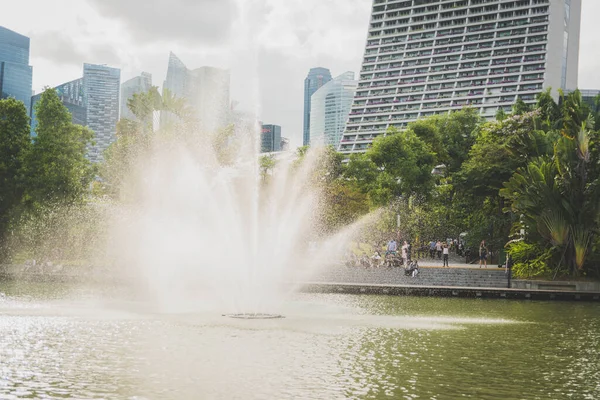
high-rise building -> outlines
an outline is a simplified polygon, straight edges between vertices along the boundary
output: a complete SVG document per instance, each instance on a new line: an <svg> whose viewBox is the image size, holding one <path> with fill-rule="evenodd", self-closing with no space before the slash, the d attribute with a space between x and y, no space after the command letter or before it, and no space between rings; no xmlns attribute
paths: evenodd
<svg viewBox="0 0 600 400"><path fill-rule="evenodd" d="M306 146L310 144L310 131L311 109L311 97L318 89L331 80L331 74L329 70L325 68L318 67L310 69L310 70L304 82L304 105L303 128L303 145Z"/></svg>
<svg viewBox="0 0 600 400"><path fill-rule="evenodd" d="M88 155L91 160L95 162L102 160L102 153L112 142L116 140L116 125L119 119L120 74L120 70L102 65L84 64L84 97L86 105L86 124L95 133L94 137L95 143L89 150Z"/></svg>
<svg viewBox="0 0 600 400"><path fill-rule="evenodd" d="M32 92L32 68L29 64L30 39L9 29L0 26L0 98L5 98L12 97L23 102L28 110L30 109L30 104Z"/></svg>
<svg viewBox="0 0 600 400"><path fill-rule="evenodd" d="M281 151L281 145L282 141L281 132L281 127L277 125L268 124L266 125L262 125L261 136L261 153L274 152Z"/></svg>
<svg viewBox="0 0 600 400"><path fill-rule="evenodd" d="M128 107L128 101L132 98L134 94L143 93L149 91L152 86L152 74L143 71L140 76L137 76L130 79L121 84L121 95L120 118L123 119L135 120L135 116Z"/></svg>
<svg viewBox="0 0 600 400"><path fill-rule="evenodd" d="M508 112L518 97L527 103L534 103L537 94L549 87L555 89L574 89L577 85L581 7L582 0L374 0L369 30L359 83L340 151L347 153L366 150L375 137L382 134L391 126L402 128L418 118L443 113L469 106L476 108L485 118L492 118L500 108Z"/></svg>
<svg viewBox="0 0 600 400"><path fill-rule="evenodd" d="M310 141L311 145L332 145L337 149L343 134L358 83L354 78L354 72L345 72L325 84L312 95L311 102L310 127Z"/></svg>
<svg viewBox="0 0 600 400"><path fill-rule="evenodd" d="M116 127L119 117L120 74L120 70L103 65L84 64L83 77L79 79L60 85L55 88L61 100L71 113L73 123L89 127L94 133L94 140L95 144L88 149L88 156L91 161L98 162L103 159L102 154L116 138ZM41 97L41 93L31 97L32 106L30 111L32 130L37 126L37 120L35 114L35 105Z"/></svg>
<svg viewBox="0 0 600 400"><path fill-rule="evenodd" d="M172 51L170 54L167 75L163 88L168 90L177 97L186 99L200 123L201 130L212 131L227 124L229 118L230 98L230 78L229 71L212 67L203 67L192 70L188 69L185 65ZM161 126L171 123L174 117L163 112L161 116Z"/></svg>

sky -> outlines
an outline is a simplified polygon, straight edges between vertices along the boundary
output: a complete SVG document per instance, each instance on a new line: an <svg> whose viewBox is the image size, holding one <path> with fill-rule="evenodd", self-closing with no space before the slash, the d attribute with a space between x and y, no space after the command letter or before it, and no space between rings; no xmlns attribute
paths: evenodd
<svg viewBox="0 0 600 400"><path fill-rule="evenodd" d="M327 67L334 77L346 71L359 71L365 44L372 0L19 0L3 6L0 16L0 25L31 37L31 54L30 63L33 67L33 89L38 93L44 86L54 86L82 77L83 62L103 64L120 68L122 82L145 71L152 73L154 85L161 86L166 75L169 52L173 51L191 69L207 65L231 70L231 98L238 110L255 113L265 123L282 125L282 135L290 138L292 147L302 144L303 81L311 67ZM600 10L600 0L583 0L580 54L579 88L600 89L600 37L595 26Z"/></svg>

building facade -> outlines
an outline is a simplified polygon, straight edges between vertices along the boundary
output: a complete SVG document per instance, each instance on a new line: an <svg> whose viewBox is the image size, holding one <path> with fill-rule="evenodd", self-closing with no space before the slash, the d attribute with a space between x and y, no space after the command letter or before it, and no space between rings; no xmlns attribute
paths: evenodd
<svg viewBox="0 0 600 400"><path fill-rule="evenodd" d="M135 116L128 107L128 102L133 96L135 94L147 92L152 88L152 74L143 71L140 76L134 77L126 81L121 84L120 109L120 118L123 119L136 120Z"/></svg>
<svg viewBox="0 0 600 400"><path fill-rule="evenodd" d="M281 133L281 127L278 125L266 124L268 125L262 125L261 136L261 153L277 152L282 150L281 149L282 138Z"/></svg>
<svg viewBox="0 0 600 400"><path fill-rule="evenodd" d="M55 89L61 100L71 113L73 123L89 127L94 133L94 144L88 150L88 157L93 162L99 162L103 160L103 153L116 139L116 126L119 119L120 70L103 65L84 64L83 77L79 79L57 86ZM32 134L35 135L35 128L37 124L35 113L35 105L41 97L41 93L31 97L31 105L30 114L31 118Z"/></svg>
<svg viewBox="0 0 600 400"><path fill-rule="evenodd" d="M354 72L345 72L325 84L312 95L311 102L310 127L310 141L311 145L329 145L333 146L337 149L340 143L352 104L354 96L358 83L354 78Z"/></svg>
<svg viewBox="0 0 600 400"><path fill-rule="evenodd" d="M310 69L310 70L304 82L304 104L303 127L303 145L306 146L310 144L310 136L311 104L311 100L312 96L318 89L331 80L331 74L329 70L325 68L318 67Z"/></svg>
<svg viewBox="0 0 600 400"><path fill-rule="evenodd" d="M527 103L535 103L536 95L546 88L561 89L573 89L577 87L581 9L581 0L374 0L367 42L357 90L348 122L339 150L345 153L365 151L375 137L383 134L391 126L405 128L408 123L419 118L452 111L467 106L476 107L485 118L493 118L499 109L509 111L518 97Z"/></svg>
<svg viewBox="0 0 600 400"><path fill-rule="evenodd" d="M6 28L0 26L0 98L5 98L12 97L23 102L27 110L30 110L30 105L32 93L32 68L29 64L30 42L29 38Z"/></svg>
<svg viewBox="0 0 600 400"><path fill-rule="evenodd" d="M211 67L203 67L191 70L172 52L170 54L166 80L164 82L163 88L169 90L173 96L186 99L199 121L201 130L212 131L226 125L230 116L230 75L228 70ZM164 112L161 116L161 128L174 122L175 117Z"/></svg>
<svg viewBox="0 0 600 400"><path fill-rule="evenodd" d="M91 146L88 152L88 156L92 162L100 162L103 158L102 154L116 139L116 126L119 119L120 73L120 69L108 67L104 65L84 64L83 88L86 107L86 125L95 133L94 138L95 144Z"/></svg>

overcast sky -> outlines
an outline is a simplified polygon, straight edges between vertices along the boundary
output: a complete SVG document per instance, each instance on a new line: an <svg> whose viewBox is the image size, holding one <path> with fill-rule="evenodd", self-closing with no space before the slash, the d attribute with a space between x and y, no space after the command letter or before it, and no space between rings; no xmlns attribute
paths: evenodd
<svg viewBox="0 0 600 400"><path fill-rule="evenodd" d="M290 137L293 146L300 144L302 135L303 81L309 69L316 66L328 67L334 77L348 70L358 72L366 38L371 0L19 0L3 6L0 16L0 25L31 37L31 63L34 67L33 88L37 93L45 86L53 86L81 77L83 62L106 64L121 68L122 81L146 71L152 73L154 85L161 86L166 74L169 50L175 52L188 67L212 66L230 68L232 77L232 99L239 102L238 109L256 112L264 122L282 125L283 136ZM579 87L600 90L600 33L595 25L600 14L600 0L583 0Z"/></svg>

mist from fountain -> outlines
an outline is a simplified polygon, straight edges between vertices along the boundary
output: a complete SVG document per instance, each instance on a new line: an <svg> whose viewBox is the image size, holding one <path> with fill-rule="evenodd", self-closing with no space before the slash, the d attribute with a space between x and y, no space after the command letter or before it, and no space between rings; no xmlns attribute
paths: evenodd
<svg viewBox="0 0 600 400"><path fill-rule="evenodd" d="M139 157L126 182L132 200L115 208L111 231L111 251L120 269L128 272L163 311L181 311L200 301L223 313L277 313L288 295L309 278L316 269L339 260L351 236L363 223L358 223L330 236L324 235L320 218L324 205L321 200L320 185L315 182L315 167L321 163L322 149L312 149L300 163L293 152L280 158L272 172L260 175L260 155L256 152L258 140L258 125L254 123L239 124L224 147L215 146L211 134L176 135L165 141L157 138L150 151ZM319 241L318 250L310 249L310 242ZM223 152L227 153L227 162L223 162Z"/></svg>

